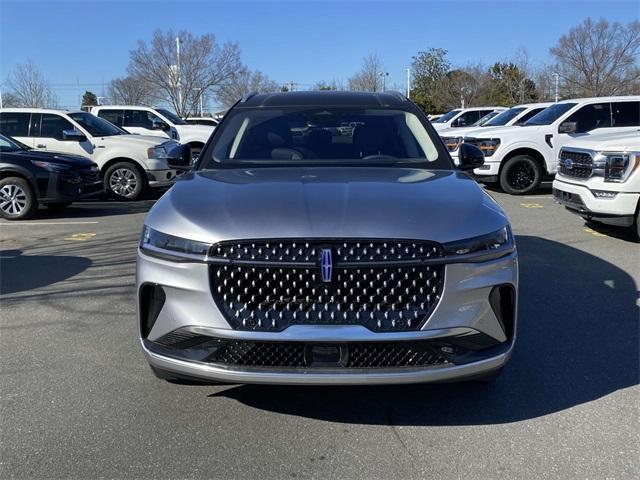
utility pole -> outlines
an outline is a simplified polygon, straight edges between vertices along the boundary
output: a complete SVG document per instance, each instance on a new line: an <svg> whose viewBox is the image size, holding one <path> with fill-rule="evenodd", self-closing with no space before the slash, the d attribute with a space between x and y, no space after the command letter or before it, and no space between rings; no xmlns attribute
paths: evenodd
<svg viewBox="0 0 640 480"><path fill-rule="evenodd" d="M553 73L553 75L555 78L555 102L558 102L559 97L558 94L559 78L559 74L557 73Z"/></svg>
<svg viewBox="0 0 640 480"><path fill-rule="evenodd" d="M378 74L382 77L383 83L383 87L382 92L386 91L386 80L389 75L389 73L387 72L381 72Z"/></svg>
<svg viewBox="0 0 640 480"><path fill-rule="evenodd" d="M464 109L465 107L464 91L464 87L461 87L460 90L461 93L460 94L461 108Z"/></svg>
<svg viewBox="0 0 640 480"><path fill-rule="evenodd" d="M203 113L203 102L204 88L200 87L195 87L194 89L199 92L199 113L201 117L204 116Z"/></svg>
<svg viewBox="0 0 640 480"><path fill-rule="evenodd" d="M406 94L407 98L410 98L410 68L408 68L406 69L407 73L407 85Z"/></svg>
<svg viewBox="0 0 640 480"><path fill-rule="evenodd" d="M180 58L180 41L179 37L176 37L176 67L177 87L178 105L180 110L182 110L182 100L181 81ZM183 114L183 112L176 112L179 116Z"/></svg>

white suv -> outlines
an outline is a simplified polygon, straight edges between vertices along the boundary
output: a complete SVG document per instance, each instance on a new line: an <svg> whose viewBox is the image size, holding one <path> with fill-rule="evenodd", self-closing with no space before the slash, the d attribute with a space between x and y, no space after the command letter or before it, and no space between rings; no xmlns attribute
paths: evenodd
<svg viewBox="0 0 640 480"><path fill-rule="evenodd" d="M481 130L477 130L465 136L464 142L478 146L485 154L485 165L473 171L478 180L485 182L498 182L504 191L511 194L525 194L536 190L544 178L551 178L556 173L558 156L561 148L572 140L606 132L615 133L637 130L640 125L640 96L620 96L618 97L599 97L567 100L554 104L533 117L521 126L516 126L493 129L485 133Z"/></svg>
<svg viewBox="0 0 640 480"><path fill-rule="evenodd" d="M432 122L433 127L439 132L446 129L453 128L468 127L474 124L483 117L491 112L508 110L504 107L471 107L473 108L457 109L451 110Z"/></svg>
<svg viewBox="0 0 640 480"><path fill-rule="evenodd" d="M178 171L168 168L166 154L177 142L170 140L129 134L110 123L86 112L71 112L47 109L27 108L0 109L0 132L16 139L35 150L48 151L79 155L90 159L98 165L104 182L105 189L119 200L132 200L138 198L147 187L163 187L173 185Z"/></svg>
<svg viewBox="0 0 640 480"><path fill-rule="evenodd" d="M474 136L477 129L478 135L487 133L493 128L516 125L521 125L546 108L553 104L550 102L543 102L518 105L498 113L487 121L483 123L468 127L443 129L438 132L443 140L455 163L458 164L458 149L463 140L466 135ZM482 130L478 129L482 126Z"/></svg>
<svg viewBox="0 0 640 480"><path fill-rule="evenodd" d="M571 142L562 148L559 156L558 171L553 184L553 192L556 200L566 206L568 210L587 219L614 225L629 226L635 225L640 237L640 221L639 217L640 197L640 131L636 130L632 132L612 135L595 135L589 138Z"/></svg>
<svg viewBox="0 0 640 480"><path fill-rule="evenodd" d="M190 146L194 158L197 159L201 150L216 127L209 125L194 125L188 123L167 109L138 106L115 106L111 105L93 107L90 113L105 119L131 133L156 136L173 139Z"/></svg>

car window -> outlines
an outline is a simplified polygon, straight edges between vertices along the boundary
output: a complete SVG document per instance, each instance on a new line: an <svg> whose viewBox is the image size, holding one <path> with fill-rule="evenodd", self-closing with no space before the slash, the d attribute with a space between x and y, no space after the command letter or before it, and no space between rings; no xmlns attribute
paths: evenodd
<svg viewBox="0 0 640 480"><path fill-rule="evenodd" d="M203 161L203 168L235 167L246 165L264 166L285 165L363 165L370 166L409 163L427 164L434 162L429 168L451 168L450 162L440 157L435 144L418 116L408 111L389 109L323 106L319 107L241 109L233 110L218 128L222 130L213 146L213 155Z"/></svg>
<svg viewBox="0 0 640 480"><path fill-rule="evenodd" d="M67 120L61 116L56 114L45 114L42 115L40 130L40 134L32 135L47 138L52 138L62 140L64 130L75 130L74 126Z"/></svg>
<svg viewBox="0 0 640 480"><path fill-rule="evenodd" d="M527 126L534 125L550 125L564 114L576 106L576 103L566 102L568 103L559 103L552 105L535 115L523 124Z"/></svg>
<svg viewBox="0 0 640 480"><path fill-rule="evenodd" d="M172 112L166 109L160 109L160 108L156 110L160 113L160 114L165 116L167 118L175 125L187 125L187 122L182 119Z"/></svg>
<svg viewBox="0 0 640 480"><path fill-rule="evenodd" d="M458 109L457 109L449 111L436 120L435 120L431 123L445 123L447 122L457 115L462 110Z"/></svg>
<svg viewBox="0 0 640 480"><path fill-rule="evenodd" d="M627 101L629 102L613 102L612 107L613 127L635 127L640 126L640 102Z"/></svg>
<svg viewBox="0 0 640 480"><path fill-rule="evenodd" d="M604 128L611 127L611 103L598 103L584 106L569 116L566 122L576 122L576 128L575 133L585 133L597 128Z"/></svg>
<svg viewBox="0 0 640 480"><path fill-rule="evenodd" d="M27 137L29 133L30 113L26 112L4 112L0 114L0 133L10 136L17 137Z"/></svg>
<svg viewBox="0 0 640 480"><path fill-rule="evenodd" d="M483 124L483 126L503 126L505 125L519 114L526 108L522 107L514 107L505 111L499 112L492 118L490 120Z"/></svg>
<svg viewBox="0 0 640 480"><path fill-rule="evenodd" d="M481 118L481 111L469 111L462 114L453 122L452 126L456 126L460 127L471 126Z"/></svg>
<svg viewBox="0 0 640 480"><path fill-rule="evenodd" d="M122 110L106 109L99 109L98 116L108 121L117 126L122 127L123 125L123 121L124 115Z"/></svg>
<svg viewBox="0 0 640 480"><path fill-rule="evenodd" d="M537 107L539 108L534 108L527 112L515 122L515 125L519 125L523 124L536 115L541 112L548 107Z"/></svg>
<svg viewBox="0 0 640 480"><path fill-rule="evenodd" d="M126 127L139 127L149 129L153 129L153 121L157 119L161 120L160 117L149 111L143 110L124 110L124 121L123 125Z"/></svg>
<svg viewBox="0 0 640 480"><path fill-rule="evenodd" d="M92 135L95 136L109 136L120 135L124 133L121 129L105 119L97 117L87 112L75 112L69 114L69 116Z"/></svg>

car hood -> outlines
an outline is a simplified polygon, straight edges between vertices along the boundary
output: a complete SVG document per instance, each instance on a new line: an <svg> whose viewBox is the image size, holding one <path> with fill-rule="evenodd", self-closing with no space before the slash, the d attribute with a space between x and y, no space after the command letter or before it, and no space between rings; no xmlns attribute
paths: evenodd
<svg viewBox="0 0 640 480"><path fill-rule="evenodd" d="M150 227L169 234L212 243L223 240L279 238L380 238L425 239L444 242L473 237L498 230L507 224L506 216L499 206L466 174L454 171L390 168L340 168L325 167L321 168L270 168L198 171L177 182L156 204L149 213L146 222Z"/></svg>
<svg viewBox="0 0 640 480"><path fill-rule="evenodd" d="M123 134L121 135L99 137L101 141L107 144L119 144L132 145L148 148L158 145L168 140L168 138L164 137L143 135L127 134Z"/></svg>
<svg viewBox="0 0 640 480"><path fill-rule="evenodd" d="M214 126L188 124L190 125L176 125L176 129L179 133L186 134L202 136L209 136L213 132L215 128Z"/></svg>
<svg viewBox="0 0 640 480"><path fill-rule="evenodd" d="M90 159L77 155L31 150L21 150L14 152L4 152L0 153L0 157L4 159L14 158L15 159L24 159L28 161L35 160L69 165L81 168L90 166L95 164Z"/></svg>
<svg viewBox="0 0 640 480"><path fill-rule="evenodd" d="M613 134L609 133L605 133L590 135L569 142L564 146L569 147L581 148L599 151L623 152L628 151L640 151L640 131L636 131Z"/></svg>
<svg viewBox="0 0 640 480"><path fill-rule="evenodd" d="M528 132L536 131L541 127L537 126L506 126L502 127L498 126L499 127L477 127L469 131L465 135L465 137L476 138L497 138L516 135L522 135L523 129L527 129Z"/></svg>

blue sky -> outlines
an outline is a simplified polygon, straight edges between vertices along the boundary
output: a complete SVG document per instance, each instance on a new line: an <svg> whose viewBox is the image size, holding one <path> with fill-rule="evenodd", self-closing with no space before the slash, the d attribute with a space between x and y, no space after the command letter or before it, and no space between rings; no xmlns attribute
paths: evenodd
<svg viewBox="0 0 640 480"><path fill-rule="evenodd" d="M446 48L453 64L487 63L510 58L520 46L527 49L534 64L549 62L548 48L555 44L560 36L589 16L627 23L639 17L640 2L636 0L614 1L550 1L542 0L480 1L353 1L339 2L317 1L181 1L169 2L132 0L124 1L60 1L0 0L0 81L4 80L16 63L33 59L56 90L63 106L78 106L78 89L90 89L100 95L104 83L125 73L129 52L139 40L149 40L156 29L190 30L193 34L214 33L219 41L238 41L242 51L242 61L251 69L259 69L280 83L297 82L304 86L320 80L345 79L357 71L365 54L375 53L382 59L390 76L390 84L404 85L407 67L413 54L431 47Z"/></svg>

